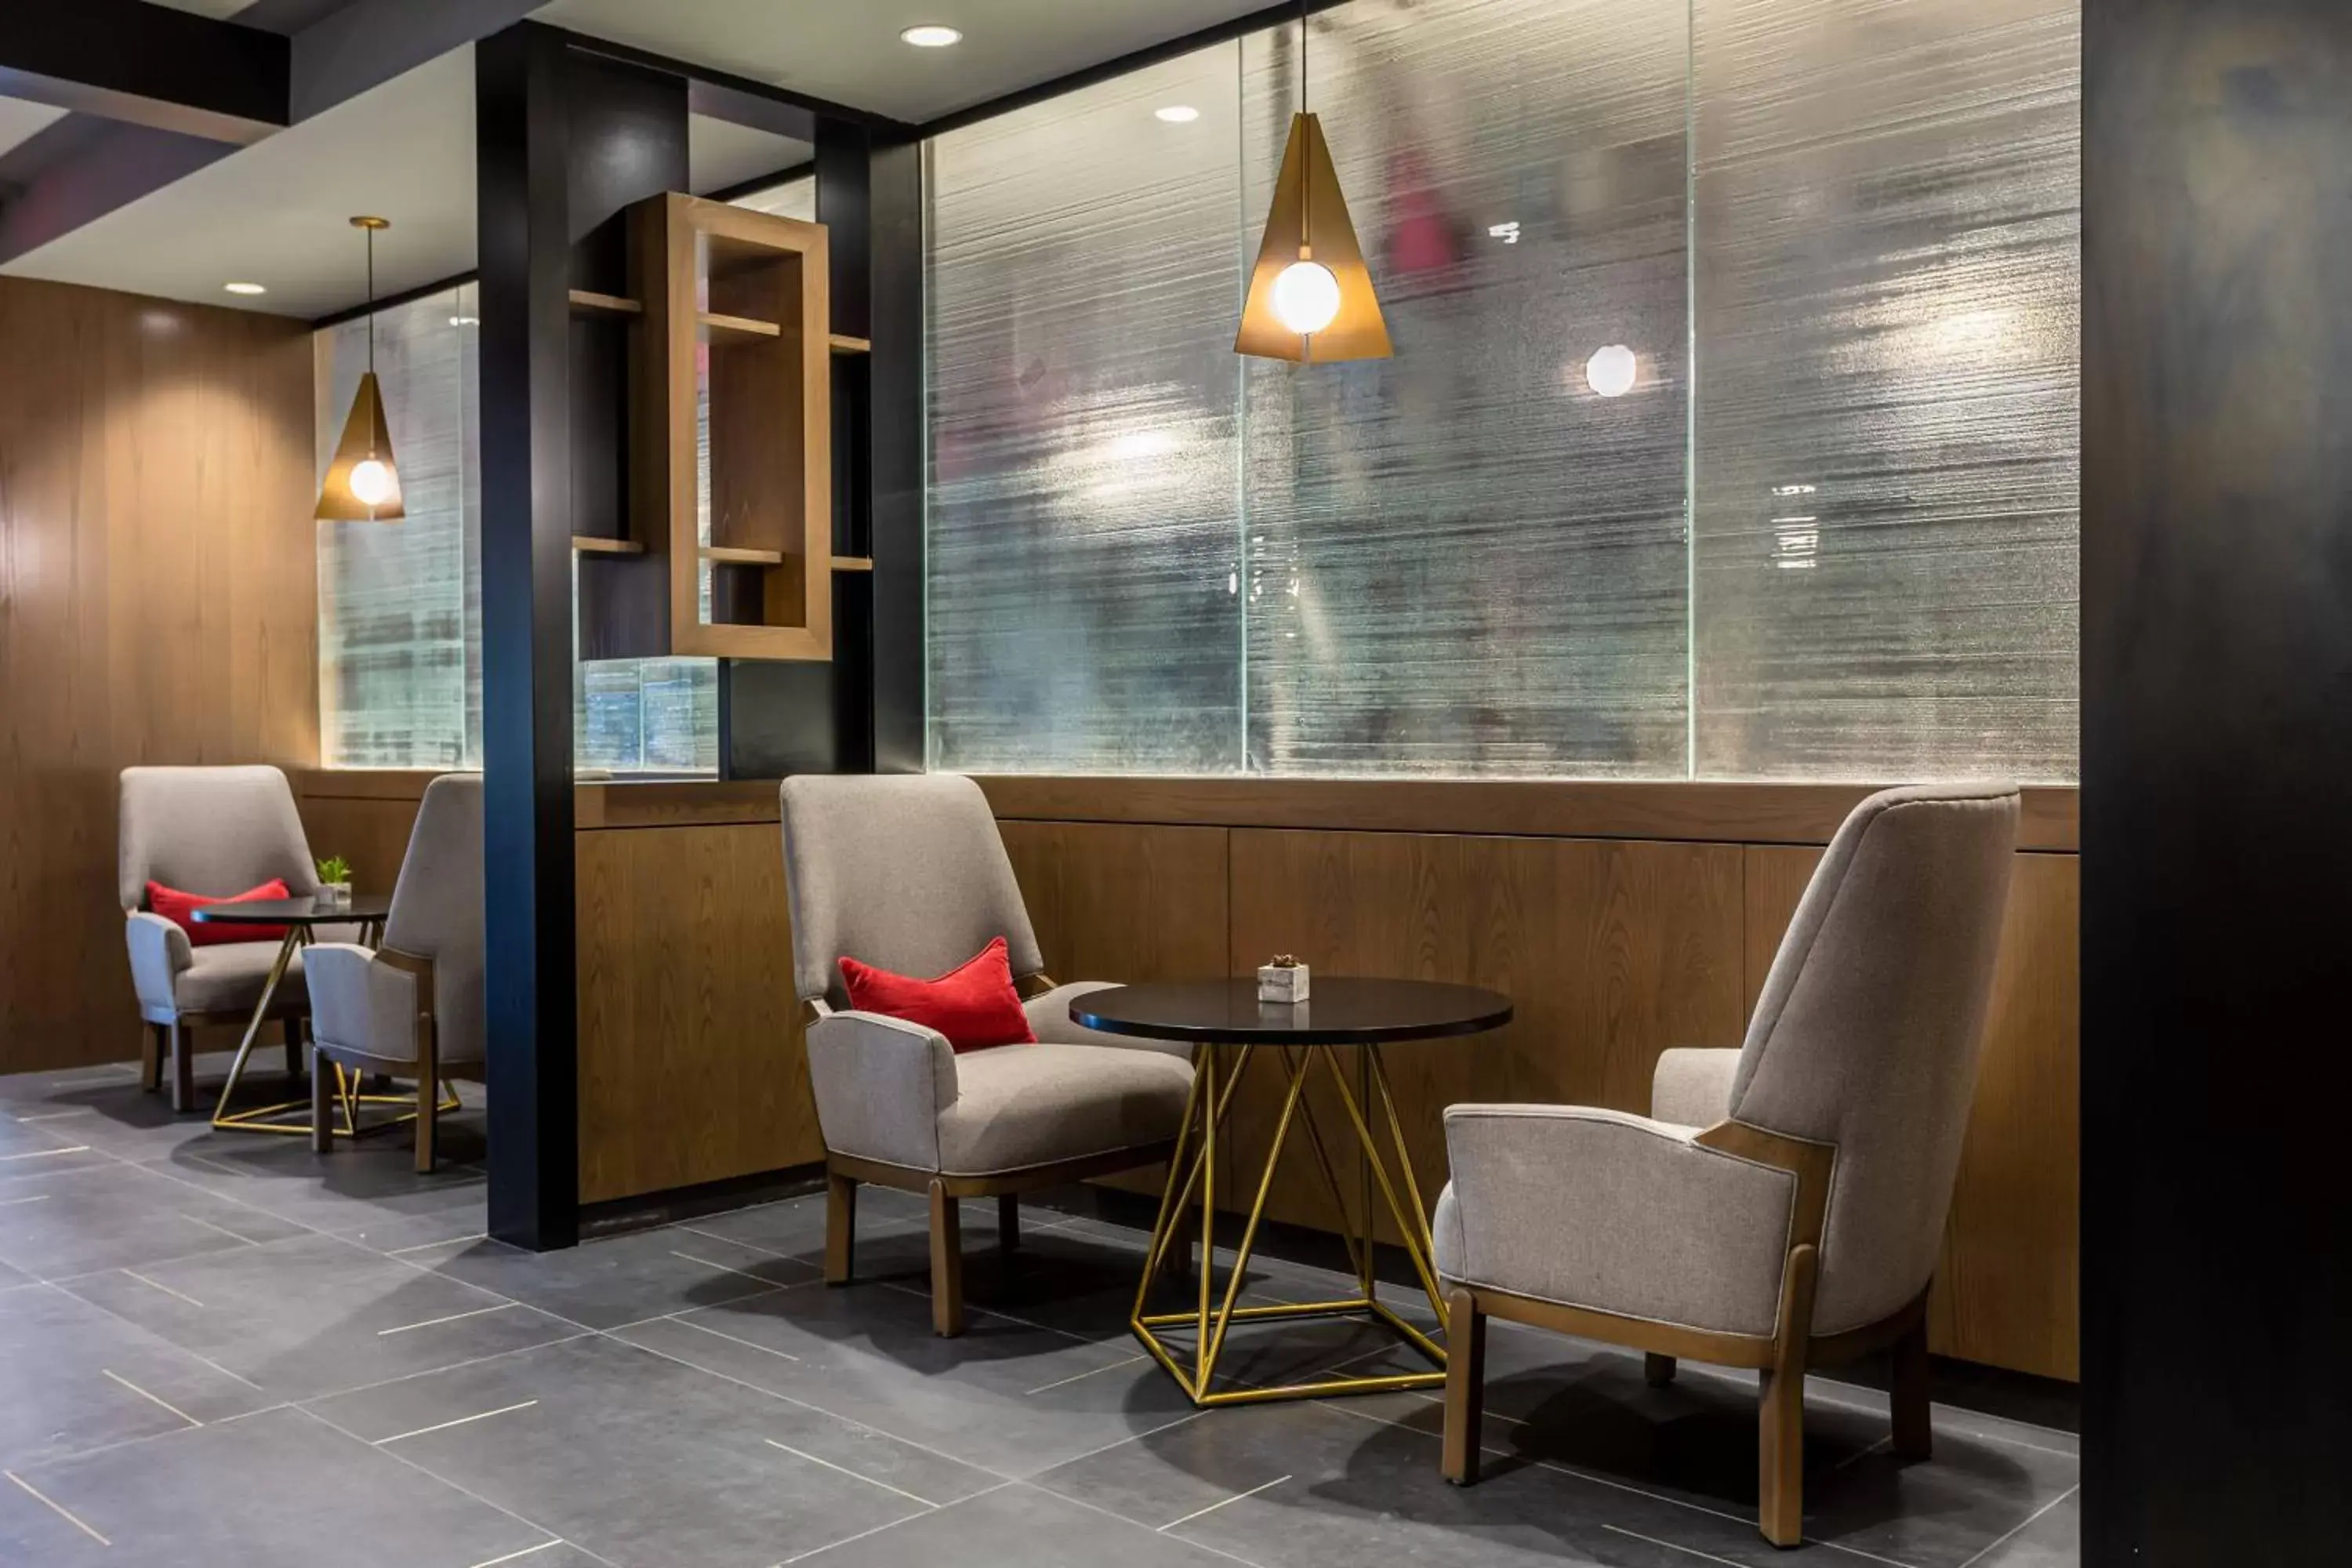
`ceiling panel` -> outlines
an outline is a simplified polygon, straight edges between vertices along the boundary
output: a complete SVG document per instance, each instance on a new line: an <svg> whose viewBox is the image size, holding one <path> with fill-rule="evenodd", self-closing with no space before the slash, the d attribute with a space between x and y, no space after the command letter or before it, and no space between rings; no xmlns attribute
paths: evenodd
<svg viewBox="0 0 2352 1568"><path fill-rule="evenodd" d="M860 0L856 3L757 0L552 0L536 16L579 31L903 120L923 121L1260 10L1266 0ZM911 25L942 22L963 31L963 42L948 48L919 49L903 44L898 35Z"/></svg>

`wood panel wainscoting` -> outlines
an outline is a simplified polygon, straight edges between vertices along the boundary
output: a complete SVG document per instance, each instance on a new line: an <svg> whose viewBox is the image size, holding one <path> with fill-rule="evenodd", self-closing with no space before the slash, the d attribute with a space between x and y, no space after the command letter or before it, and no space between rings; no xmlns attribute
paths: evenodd
<svg viewBox="0 0 2352 1568"><path fill-rule="evenodd" d="M583 1204L616 1200L812 1164L824 1154L807 1079L801 1020L791 978L791 940L774 781L581 784L575 792L578 966L580 1197ZM314 846L343 847L362 889L390 889L430 771L314 770L297 776L297 795Z"/></svg>
<svg viewBox="0 0 2352 1568"><path fill-rule="evenodd" d="M1778 943L1822 849L1864 786L982 778L1052 973L1061 979L1142 980L1246 973L1280 950L1327 972L1404 975L1488 985L1514 997L1515 1023L1475 1040L1402 1044L1386 1052L1422 1191L1432 1197L1444 1179L1443 1107L1465 1100L1570 1101L1646 1112L1654 1059L1672 1045L1737 1046ZM790 941L773 782L592 785L579 787L582 1197L590 1202L797 1166L822 1157L788 971ZM1929 1319L1938 1353L2067 1380L2077 1369L2077 861L2074 791L2029 790L1979 1090ZM298 783L315 840L332 821L390 839L426 775L310 773ZM1244 1086L1221 1157L1220 1189L1257 1173L1277 1107L1270 1080ZM1280 1172L1268 1211L1276 1217L1329 1228L1318 1183L1305 1166ZM1345 1148L1344 1112L1318 1082L1311 1102L1318 1121Z"/></svg>
<svg viewBox="0 0 2352 1568"><path fill-rule="evenodd" d="M1385 1053L1424 1194L1444 1183L1443 1107L1465 1100L1569 1101L1646 1112L1654 1058L1672 1045L1737 1046L1780 939L1823 846L1867 785L994 777L984 779L1056 977L1142 979L1213 973L1221 926L1226 973L1246 974L1273 952L1290 952L1326 972L1406 975L1488 985L1514 996L1517 1016L1507 1029L1475 1039L1397 1046ZM2073 789L2028 789L1979 1090L1931 1310L1931 1344L1938 1353L2066 1380L2077 1376L2077 795ZM1220 1189L1255 1175L1278 1105L1269 1080L1243 1088ZM1328 1201L1306 1166L1279 1173L1269 1213L1328 1228ZM1310 1100L1319 1123L1348 1142L1334 1097Z"/></svg>
<svg viewBox="0 0 2352 1568"><path fill-rule="evenodd" d="M131 764L308 763L317 756L315 464L310 332L300 321L8 277L0 285L0 832L9 860L0 889L0 948L8 957L0 990L0 1074L136 1058L142 1039L116 894L118 771Z"/></svg>

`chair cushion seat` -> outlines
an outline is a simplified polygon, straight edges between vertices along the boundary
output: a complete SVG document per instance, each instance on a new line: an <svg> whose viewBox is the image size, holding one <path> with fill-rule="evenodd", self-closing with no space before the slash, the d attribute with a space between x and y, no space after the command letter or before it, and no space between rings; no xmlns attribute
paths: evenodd
<svg viewBox="0 0 2352 1568"><path fill-rule="evenodd" d="M181 1013L208 1013L252 1009L258 998L281 944L277 942L226 943L194 949L192 964L173 978L173 999ZM306 988L299 952L291 959L275 996L277 1005L299 1010L306 999Z"/></svg>
<svg viewBox="0 0 2352 1568"><path fill-rule="evenodd" d="M1190 1063L1158 1053L1086 1045L1010 1045L957 1057L958 1099L937 1118L940 1171L951 1174L990 1174L1075 1159L1174 1137L1193 1080Z"/></svg>

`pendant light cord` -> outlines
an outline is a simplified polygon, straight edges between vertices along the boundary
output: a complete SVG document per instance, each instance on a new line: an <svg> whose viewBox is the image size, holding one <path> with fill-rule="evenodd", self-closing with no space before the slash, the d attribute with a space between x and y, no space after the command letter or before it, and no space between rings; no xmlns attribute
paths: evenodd
<svg viewBox="0 0 2352 1568"><path fill-rule="evenodd" d="M1311 185L1308 176L1308 164L1311 155L1307 138L1302 134L1298 174L1300 207L1300 254L1303 260L1311 255L1310 193ZM1308 16L1307 0L1299 0L1299 39L1300 114L1305 117L1308 111L1307 55L1308 51Z"/></svg>
<svg viewBox="0 0 2352 1568"><path fill-rule="evenodd" d="M372 375L376 370L375 351L375 315L373 310L373 252L375 229L371 226L364 230L366 237L366 295L369 306L368 321L368 371Z"/></svg>

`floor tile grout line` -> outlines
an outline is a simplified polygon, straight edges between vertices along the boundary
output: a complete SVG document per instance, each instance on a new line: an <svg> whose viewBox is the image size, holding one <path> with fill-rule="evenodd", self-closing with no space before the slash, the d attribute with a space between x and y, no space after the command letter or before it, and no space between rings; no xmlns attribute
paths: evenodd
<svg viewBox="0 0 2352 1568"><path fill-rule="evenodd" d="M1970 1568L1995 1550L2021 1534L2045 1515L2059 1506L2081 1489L2078 1482L2042 1506L2010 1531L1988 1544L1961 1564L1961 1568Z"/></svg>
<svg viewBox="0 0 2352 1568"><path fill-rule="evenodd" d="M1106 1373L1150 1360L1149 1355L1138 1353L1024 1392L1024 1397L1032 1396Z"/></svg>
<svg viewBox="0 0 2352 1568"><path fill-rule="evenodd" d="M808 1281L777 1281L750 1271L694 1256L673 1248L670 1255L706 1268L756 1280L764 1286L773 1289L787 1284L804 1283Z"/></svg>
<svg viewBox="0 0 2352 1568"><path fill-rule="evenodd" d="M536 1398L436 1424L371 1441L377 1447L440 1431L468 1425L499 1415L537 1406L541 1402ZM306 1409L305 1414L316 1414Z"/></svg>
<svg viewBox="0 0 2352 1568"><path fill-rule="evenodd" d="M512 1310L521 1304L512 1300L504 1300L494 1304L413 1323L376 1331L376 1336L381 1338Z"/></svg>
<svg viewBox="0 0 2352 1568"><path fill-rule="evenodd" d="M648 1320L648 1321L674 1321L685 1327L796 1363L802 1363L803 1358L730 1334L692 1320L688 1313L682 1311L665 1319ZM622 1325L627 1327L639 1325Z"/></svg>
<svg viewBox="0 0 2352 1568"><path fill-rule="evenodd" d="M1240 1501L1295 1479L1294 1475L1286 1474L1244 1491L1234 1493L1156 1528L1159 1533L1164 1533L1216 1511L1233 1503Z"/></svg>
<svg viewBox="0 0 2352 1568"><path fill-rule="evenodd" d="M785 1568L836 1549L930 1516L927 1513L909 1514L783 1559L773 1568ZM930 1511L937 1511L1020 1484L1009 1479L1003 1480L945 1505L939 1505Z"/></svg>
<svg viewBox="0 0 2352 1568"><path fill-rule="evenodd" d="M12 1470L0 1470L0 1474L101 1545L110 1548L112 1543L107 1537L67 1509L41 1492Z"/></svg>
<svg viewBox="0 0 2352 1568"><path fill-rule="evenodd" d="M928 1510L936 1510L942 1505L852 1468L782 1443L772 1438L762 1438L768 1446L887 1491L919 1504Z"/></svg>
<svg viewBox="0 0 2352 1568"><path fill-rule="evenodd" d="M84 1144L17 1152L0 1156L0 1163L8 1163L24 1160L93 1152L89 1145Z"/></svg>
<svg viewBox="0 0 2352 1568"><path fill-rule="evenodd" d="M1132 1520L1085 1499L1045 1488L1032 1481L1021 1483L1046 1495L1146 1531L1158 1533L1151 1526ZM1261 1564L1233 1552L1192 1537L1177 1537L1184 1545L1243 1564L1247 1568L1262 1568Z"/></svg>
<svg viewBox="0 0 2352 1568"><path fill-rule="evenodd" d="M563 1537L557 1535L545 1542L474 1564L471 1568L497 1568L500 1565L561 1545L570 1544Z"/></svg>
<svg viewBox="0 0 2352 1568"><path fill-rule="evenodd" d="M160 1444L188 1436L197 1430L218 1428L257 1415L295 1408L291 1402L280 1401L232 1415L222 1417L198 1427L183 1427L98 1444L85 1448L78 1448L43 1455L37 1462L36 1468L51 1464L80 1460L121 1449L150 1444Z"/></svg>
<svg viewBox="0 0 2352 1568"><path fill-rule="evenodd" d="M118 1270L121 1275L176 1299L200 1310L208 1310L204 1303L183 1292L157 1281L131 1269L126 1268Z"/></svg>
<svg viewBox="0 0 2352 1568"><path fill-rule="evenodd" d="M391 1249L379 1249L383 1257L400 1258L409 1253L425 1251L459 1244L489 1239L485 1232Z"/></svg>
<svg viewBox="0 0 2352 1568"><path fill-rule="evenodd" d="M620 1568L602 1555L540 1522L503 1506L393 1450L371 1443L367 1445L376 1452L383 1453L421 1475L528 1527L557 1538L582 1554L606 1568ZM297 1412L330 1429L362 1444L368 1441L317 1412L295 1405Z"/></svg>
<svg viewBox="0 0 2352 1568"><path fill-rule="evenodd" d="M1727 1565L1727 1568L1744 1568L1733 1560L1717 1554L1633 1531L1605 1521L1601 1521L1601 1529L1657 1547L1709 1562Z"/></svg>
<svg viewBox="0 0 2352 1568"><path fill-rule="evenodd" d="M110 1370L101 1367L101 1374L132 1393L147 1400L188 1424L191 1428L202 1426L205 1424Z"/></svg>
<svg viewBox="0 0 2352 1568"><path fill-rule="evenodd" d="M1742 1525L1752 1523L1753 1519L1641 1488L1626 1482L1564 1464L1482 1444L1479 1452L1513 1460L1600 1486ZM1362 1411L1348 1400L1318 1402L1318 1405L1359 1419L1412 1432L1431 1441L1442 1441L1440 1437L1408 1424ZM1809 1538L1809 1543L1901 1568L1914 1568L1914 1565L1828 1540Z"/></svg>
<svg viewBox="0 0 2352 1568"><path fill-rule="evenodd" d="M557 1338L532 1342L438 1366L430 1367L355 1385L328 1389L285 1402L316 1415L310 1406L331 1400L387 1387L397 1384L439 1374L576 1342L585 1338L598 1337L597 1331L583 1328L578 1331Z"/></svg>

